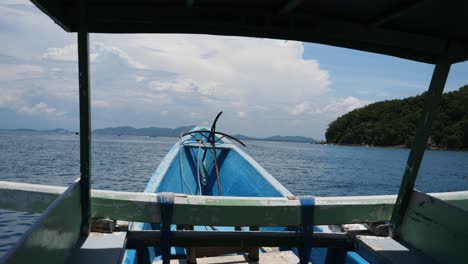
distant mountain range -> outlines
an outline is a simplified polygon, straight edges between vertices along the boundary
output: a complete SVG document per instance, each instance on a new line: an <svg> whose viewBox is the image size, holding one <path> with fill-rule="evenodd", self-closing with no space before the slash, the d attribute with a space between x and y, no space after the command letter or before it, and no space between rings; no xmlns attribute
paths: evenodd
<svg viewBox="0 0 468 264"><path fill-rule="evenodd" d="M192 125L193 126L184 126L173 129L167 128L152 127L139 129L129 126L114 127L99 129L92 131L97 134L125 135L152 136L179 137L182 132L188 131L194 128L196 126ZM265 138L261 138L251 137L239 134L234 136L241 140L254 140L275 141L298 142L313 143L318 142L312 138L305 137L299 136L274 136Z"/></svg>
<svg viewBox="0 0 468 264"><path fill-rule="evenodd" d="M270 141L274 141L293 142L314 143L317 143L318 141L312 138L300 136L282 136L278 135L264 138L260 138L245 136L245 135L238 134L233 136L241 140L251 140Z"/></svg>
<svg viewBox="0 0 468 264"><path fill-rule="evenodd" d="M0 131L12 131L29 132L44 132L61 133L76 133L71 131L70 131L60 128L53 129L49 130L39 130L24 128L18 128L16 129L0 129Z"/></svg>
<svg viewBox="0 0 468 264"><path fill-rule="evenodd" d="M93 133L99 134L122 135L148 136L157 137L155 136L174 137L179 137L183 132L188 131L196 126L192 125L190 126L184 126L172 129L170 128L151 127L145 128L136 128L129 126L112 127L94 130Z"/></svg>
<svg viewBox="0 0 468 264"><path fill-rule="evenodd" d="M178 127L173 129L169 128L152 127L144 128L135 128L130 126L126 126L112 127L92 130L96 134L119 135L144 136L159 137L179 137L182 132L189 131L196 126L192 125L190 126L186 126ZM265 138L250 137L245 135L237 134L235 137L241 140L251 140L272 141L295 142L310 143L314 143L319 142L313 138L298 136L273 136ZM18 129L5 129L3 130L14 131L41 132L68 133L76 133L71 131L60 128L49 130L39 130L20 128Z"/></svg>

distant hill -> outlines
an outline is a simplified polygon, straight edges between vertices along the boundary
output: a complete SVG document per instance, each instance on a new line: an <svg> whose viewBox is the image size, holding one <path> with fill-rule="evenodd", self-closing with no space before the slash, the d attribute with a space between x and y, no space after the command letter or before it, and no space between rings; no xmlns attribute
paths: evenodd
<svg viewBox="0 0 468 264"><path fill-rule="evenodd" d="M172 129L172 128L149 127L147 128L135 128L131 126L107 127L109 128L96 129L91 132L94 134L121 135L141 136L164 137L179 137L183 131L184 132L188 131L196 127L193 125L188 126L183 126ZM239 134L234 136L241 140L252 140L275 141L293 142L314 143L319 142L312 138L299 136L273 136L265 138L261 138L251 137ZM22 128L16 129L2 129L7 131L40 132L67 133L76 133L60 128L49 130L38 130Z"/></svg>
<svg viewBox="0 0 468 264"><path fill-rule="evenodd" d="M311 143L315 143L319 141L312 138L300 136L280 136L278 135L265 138L261 138L251 137L239 134L238 133L235 137L241 140L254 140L269 141L273 141L292 142Z"/></svg>
<svg viewBox="0 0 468 264"><path fill-rule="evenodd" d="M61 133L71 133L71 131L66 130L62 128L55 128L57 129L47 130L42 131L44 132L48 132Z"/></svg>
<svg viewBox="0 0 468 264"><path fill-rule="evenodd" d="M182 132L190 130L196 126L193 125L191 126L184 126L173 129L169 128L150 127L146 128L136 128L129 126L112 127L108 128L99 129L95 129L92 133L99 134L124 135L148 136L179 137Z"/></svg>
<svg viewBox="0 0 468 264"><path fill-rule="evenodd" d="M12 131L29 132L44 132L61 133L74 133L72 132L62 128L58 128L49 130L40 130L25 128L17 128L15 129L0 129L0 130L7 131Z"/></svg>
<svg viewBox="0 0 468 264"><path fill-rule="evenodd" d="M416 128L424 103L424 94L399 100L392 100L374 103L362 108L354 110L342 116L330 123L325 135L328 143L343 144L362 144L380 146L411 146L414 139ZM429 144L432 148L441 149L468 149L468 84L455 91L443 94L439 110L434 119Z"/></svg>
<svg viewBox="0 0 468 264"><path fill-rule="evenodd" d="M98 134L123 135L148 136L179 137L182 132L189 131L196 126L184 126L173 129L169 128L150 127L148 128L136 128L129 126L112 127L108 128L98 129L94 130L93 133ZM261 138L251 137L243 135L235 135L235 137L241 140L256 140L275 141L298 142L313 143L318 142L312 138L297 136L274 136L265 138Z"/></svg>

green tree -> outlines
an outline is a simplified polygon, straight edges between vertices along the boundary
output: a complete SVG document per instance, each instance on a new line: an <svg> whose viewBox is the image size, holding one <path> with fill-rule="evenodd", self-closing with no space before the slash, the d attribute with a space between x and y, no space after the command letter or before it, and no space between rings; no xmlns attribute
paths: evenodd
<svg viewBox="0 0 468 264"><path fill-rule="evenodd" d="M374 103L362 108L356 109L338 118L330 123L325 135L327 142L339 144L364 144L380 146L388 146L403 145L410 146L413 142L418 121L423 107L425 93L421 95L400 100L388 100ZM433 126L431 138L436 145L442 148L457 149L468 149L468 84L455 91L446 93L442 97L439 109L433 122Z"/></svg>

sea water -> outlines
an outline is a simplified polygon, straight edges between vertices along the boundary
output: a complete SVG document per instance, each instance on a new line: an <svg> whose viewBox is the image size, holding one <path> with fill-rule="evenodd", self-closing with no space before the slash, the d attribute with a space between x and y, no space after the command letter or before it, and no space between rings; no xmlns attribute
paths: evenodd
<svg viewBox="0 0 468 264"><path fill-rule="evenodd" d="M409 152L407 149L321 145L302 143L258 141L245 141L248 147L243 149L290 191L297 195L333 196L395 194L399 187ZM67 186L79 176L79 136L71 133L16 132L8 131L0 131L0 181L6 181ZM120 191L142 191L159 163L178 138L104 135L94 135L92 139L92 188ZM426 151L416 188L425 192L442 192L468 190L468 152L440 151ZM0 256L5 253L37 218L38 214L0 210Z"/></svg>

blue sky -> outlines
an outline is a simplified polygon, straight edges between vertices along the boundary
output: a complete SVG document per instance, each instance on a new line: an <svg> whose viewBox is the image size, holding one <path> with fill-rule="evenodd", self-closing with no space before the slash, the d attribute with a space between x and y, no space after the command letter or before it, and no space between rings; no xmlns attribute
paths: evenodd
<svg viewBox="0 0 468 264"><path fill-rule="evenodd" d="M315 44L290 41L197 35L116 35L92 34L91 39L92 128L122 125L174 127L191 124L208 126L218 111L225 111L218 127L226 132L247 134L255 136L286 135L300 135L323 139L328 123L346 112L373 102L417 95L423 92L429 84L433 66L392 57ZM76 35L64 32L47 17L25 0L4 0L0 5L0 113L0 128L14 128L23 127L41 129L61 127L72 130L78 129L78 99ZM454 90L468 82L468 62L453 65L445 91Z"/></svg>

